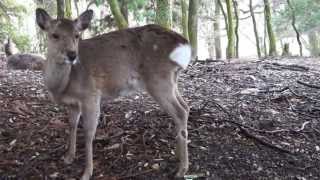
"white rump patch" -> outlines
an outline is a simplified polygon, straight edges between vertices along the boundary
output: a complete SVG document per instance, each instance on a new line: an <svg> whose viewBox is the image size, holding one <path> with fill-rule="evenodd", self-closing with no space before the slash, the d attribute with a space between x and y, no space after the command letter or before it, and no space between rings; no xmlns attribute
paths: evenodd
<svg viewBox="0 0 320 180"><path fill-rule="evenodd" d="M173 61L175 62L184 69L186 69L188 65L191 60L191 46L188 44L181 44L177 47L170 53L169 58Z"/></svg>

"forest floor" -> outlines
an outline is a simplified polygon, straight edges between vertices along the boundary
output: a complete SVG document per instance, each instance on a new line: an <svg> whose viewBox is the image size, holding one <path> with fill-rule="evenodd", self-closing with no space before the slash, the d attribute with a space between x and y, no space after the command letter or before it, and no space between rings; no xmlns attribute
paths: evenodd
<svg viewBox="0 0 320 180"><path fill-rule="evenodd" d="M218 180L243 179L268 179L277 180L292 179L301 180L320 179L320 59L312 58L287 58L285 59L269 59L243 62L239 60L232 63L219 62L196 62L180 75L180 88L191 109L188 125L190 141L189 145L190 161L189 179L210 179ZM68 135L68 122L65 108L51 102L43 86L41 72L7 70L3 59L0 66L0 179L75 179L81 175L84 164L84 141L81 126L79 128L77 158L73 164L65 165L61 159L65 151L65 146ZM94 179L100 180L137 179L155 180L172 179L177 163L174 153L175 137L173 120L157 106L148 95L143 93L102 104L102 113L94 144Z"/></svg>

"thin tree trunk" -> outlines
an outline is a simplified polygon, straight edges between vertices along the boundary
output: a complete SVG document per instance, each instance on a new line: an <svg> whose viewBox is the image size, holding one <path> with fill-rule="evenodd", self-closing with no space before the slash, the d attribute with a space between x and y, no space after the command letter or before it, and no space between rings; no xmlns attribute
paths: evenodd
<svg viewBox="0 0 320 180"><path fill-rule="evenodd" d="M183 36L187 39L189 40L188 27L188 6L186 0L180 0L181 4L182 18L181 22L182 24Z"/></svg>
<svg viewBox="0 0 320 180"><path fill-rule="evenodd" d="M228 20L227 15L223 7L221 0L217 0L218 3L222 13L225 21L224 20L225 23L225 27L227 33L228 31Z"/></svg>
<svg viewBox="0 0 320 180"><path fill-rule="evenodd" d="M129 23L128 18L128 0L119 0L121 13L122 13L126 21Z"/></svg>
<svg viewBox="0 0 320 180"><path fill-rule="evenodd" d="M215 19L214 24L214 39L215 47L216 59L221 59L221 54L222 56L221 49L221 45L220 28L220 8L219 3L218 1L220 0L215 0L215 14L214 21Z"/></svg>
<svg viewBox="0 0 320 180"><path fill-rule="evenodd" d="M232 8L232 1L230 0L226 0L227 11L228 25L228 29L227 34L228 38L227 55L226 55L228 59L233 58L234 56L234 30L233 25Z"/></svg>
<svg viewBox="0 0 320 180"><path fill-rule="evenodd" d="M268 51L267 46L267 25L265 24L267 24L266 20L265 11L264 12L264 37L263 41L264 51L264 56L267 57L268 56L268 52L267 54Z"/></svg>
<svg viewBox="0 0 320 180"><path fill-rule="evenodd" d="M79 14L79 8L78 4L79 0L74 0L74 5L76 10L77 16L78 18Z"/></svg>
<svg viewBox="0 0 320 180"><path fill-rule="evenodd" d="M257 26L254 12L252 4L252 0L250 0L250 5L249 3L250 11L251 15L253 24L254 31L256 43L257 53L259 58L261 58L261 52L259 38Z"/></svg>
<svg viewBox="0 0 320 180"><path fill-rule="evenodd" d="M266 21L268 34L269 40L269 55L271 56L275 56L277 55L276 46L276 41L272 26L271 21L271 13L269 0L264 0L264 6Z"/></svg>
<svg viewBox="0 0 320 180"><path fill-rule="evenodd" d="M64 16L64 6L65 8L64 0L57 0L57 18L62 19L60 18L64 18L65 14Z"/></svg>
<svg viewBox="0 0 320 180"><path fill-rule="evenodd" d="M290 52L289 47L289 43L285 43L283 46L282 51L282 56L290 56L291 55Z"/></svg>
<svg viewBox="0 0 320 180"><path fill-rule="evenodd" d="M197 53L198 43L197 39L198 29L198 14L199 0L189 0L189 8L188 25L188 30L190 43L192 47L192 58L195 59L197 58Z"/></svg>
<svg viewBox="0 0 320 180"><path fill-rule="evenodd" d="M157 3L156 14L156 23L168 29L171 29L172 16L171 9L171 0L157 0L156 3Z"/></svg>
<svg viewBox="0 0 320 180"><path fill-rule="evenodd" d="M110 4L111 11L114 17L118 28L121 29L128 28L128 24L125 18L121 12L118 2L118 0L108 0L109 6Z"/></svg>
<svg viewBox="0 0 320 180"><path fill-rule="evenodd" d="M300 38L300 34L295 24L296 20L295 11L291 3L290 4L290 0L287 0L288 5L291 10L292 22L293 23L291 23L294 30L296 34L298 45L299 43L299 48L300 56L303 56L303 52L302 45Z"/></svg>
<svg viewBox="0 0 320 180"><path fill-rule="evenodd" d="M72 18L72 12L71 1L73 0L65 0L65 17L68 18Z"/></svg>
<svg viewBox="0 0 320 180"><path fill-rule="evenodd" d="M239 15L238 10L239 12L238 6L238 2L236 0L232 0L233 4L235 19L235 38L236 42L235 47L235 57L238 58L239 58Z"/></svg>

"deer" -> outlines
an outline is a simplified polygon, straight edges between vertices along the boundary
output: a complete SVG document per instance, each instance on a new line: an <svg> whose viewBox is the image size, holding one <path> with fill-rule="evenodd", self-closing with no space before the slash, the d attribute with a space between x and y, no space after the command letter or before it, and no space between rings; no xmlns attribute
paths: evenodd
<svg viewBox="0 0 320 180"><path fill-rule="evenodd" d="M176 156L179 161L175 177L182 177L187 173L189 165L188 150L188 138L187 123L190 109L178 90L178 76L181 70L186 69L191 59L191 46L185 38L175 32L153 24L137 27L117 30L87 39L81 39L81 34L88 28L93 17L93 10L87 10L73 20L63 18L53 19L44 9L36 8L36 23L48 36L46 60L43 71L43 80L50 97L58 104L63 104L67 107L70 128L69 141L66 153L63 157L64 163L69 164L75 160L77 128L80 116L83 124L85 147L85 166L80 180L87 180L91 178L93 173L93 142L100 115L100 105L101 99L111 100L120 96L128 95L138 91L145 91L158 103L161 108L171 116L175 124L176 138Z"/></svg>
<svg viewBox="0 0 320 180"><path fill-rule="evenodd" d="M15 45L10 38L8 38L6 44L5 42L4 48L6 56L7 64L7 68L13 70L36 70L38 71L42 69L43 63L45 60L41 55L26 53L20 53L16 47L15 46Z"/></svg>

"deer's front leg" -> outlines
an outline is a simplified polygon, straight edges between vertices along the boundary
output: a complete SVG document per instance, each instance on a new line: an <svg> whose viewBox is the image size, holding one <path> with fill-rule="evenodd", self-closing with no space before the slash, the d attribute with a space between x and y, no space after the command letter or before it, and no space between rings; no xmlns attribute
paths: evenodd
<svg viewBox="0 0 320 180"><path fill-rule="evenodd" d="M92 100L85 102L83 107L82 114L84 127L85 135L85 141L86 161L86 166L83 174L81 178L81 180L89 180L93 173L93 149L92 145L98 123L98 119L100 114L100 99L98 98L99 99Z"/></svg>
<svg viewBox="0 0 320 180"><path fill-rule="evenodd" d="M79 105L71 105L73 106L69 106L69 119L70 131L68 149L63 159L66 164L71 164L73 161L75 157L76 151L76 143L77 129L79 120L81 113Z"/></svg>

